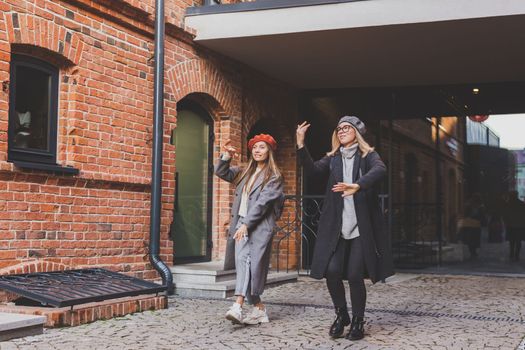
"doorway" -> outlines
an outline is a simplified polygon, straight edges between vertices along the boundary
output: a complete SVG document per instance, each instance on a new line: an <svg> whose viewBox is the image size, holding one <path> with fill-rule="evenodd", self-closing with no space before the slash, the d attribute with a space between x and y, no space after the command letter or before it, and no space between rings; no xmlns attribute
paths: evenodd
<svg viewBox="0 0 525 350"><path fill-rule="evenodd" d="M174 243L174 264L211 261L212 244L211 234L212 204L212 177L213 173L212 152L214 135L213 128L213 121L208 112L197 103L187 100L182 100L178 105L177 128L173 131L171 143L176 147L175 198L173 220L170 229L170 236Z"/></svg>

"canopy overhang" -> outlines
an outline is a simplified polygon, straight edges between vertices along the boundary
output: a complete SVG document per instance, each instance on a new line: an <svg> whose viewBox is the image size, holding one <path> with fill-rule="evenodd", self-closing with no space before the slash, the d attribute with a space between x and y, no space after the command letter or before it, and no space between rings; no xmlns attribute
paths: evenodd
<svg viewBox="0 0 525 350"><path fill-rule="evenodd" d="M299 89L336 89L340 88L439 85L525 81L525 0L353 0L260 0L253 2L188 8L185 25L196 30L196 42Z"/></svg>

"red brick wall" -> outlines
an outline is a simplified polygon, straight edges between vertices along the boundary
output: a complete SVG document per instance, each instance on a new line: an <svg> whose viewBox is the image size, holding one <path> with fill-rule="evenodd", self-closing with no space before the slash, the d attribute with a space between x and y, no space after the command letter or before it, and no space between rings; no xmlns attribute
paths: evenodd
<svg viewBox="0 0 525 350"><path fill-rule="evenodd" d="M48 328L71 326L76 326L93 322L99 320L106 320L116 317L120 317L138 312L158 310L168 308L166 295L140 295L140 296L111 299L104 301L75 305L73 310L71 307L56 308L23 306L0 305L0 312L7 313L11 313L46 316L47 319L44 326Z"/></svg>
<svg viewBox="0 0 525 350"><path fill-rule="evenodd" d="M158 276L149 263L147 256L149 233L149 190L151 166L153 82L153 1L57 0L0 0L0 81L8 81L11 52L29 52L60 66L57 163L64 166L72 166L80 170L79 176L59 176L50 173L18 169L7 161L7 140L9 91L0 91L0 268L33 261L50 261L74 267L101 266L150 279ZM239 147L244 144L247 131L256 120L262 117L293 121L296 117L296 96L294 91L248 69L194 46L191 41L191 33L182 29L182 12L193 1L167 1L166 8L168 36L166 44L164 151L161 233L161 258L170 265L172 261L173 243L168 236L174 201L174 174L176 167L176 150L169 142L169 136L176 125L176 103L184 98L194 99L207 109L214 121L216 134L215 157L219 155L219 145L229 138ZM214 178L213 240L214 244L213 259L223 257L225 229L228 223L222 219L229 210L231 201L231 186ZM293 143L290 136L283 136L278 156L287 180L287 192L295 192L295 169ZM283 125L282 135L290 134L290 125Z"/></svg>

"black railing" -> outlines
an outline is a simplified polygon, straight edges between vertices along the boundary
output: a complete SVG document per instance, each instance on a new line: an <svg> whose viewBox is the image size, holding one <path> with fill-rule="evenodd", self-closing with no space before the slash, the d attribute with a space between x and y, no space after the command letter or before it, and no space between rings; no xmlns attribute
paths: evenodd
<svg viewBox="0 0 525 350"><path fill-rule="evenodd" d="M278 223L274 240L274 246L272 260L272 267L278 271L284 270L288 271L293 270L309 272L313 250L315 242L318 223L324 196L291 196L286 196L284 211L281 219Z"/></svg>
<svg viewBox="0 0 525 350"><path fill-rule="evenodd" d="M395 266L399 268L422 268L438 264L440 251L439 241L436 236L437 212L437 205L433 203L394 203L392 207L391 218L387 221L388 213L386 196L381 195L379 199L383 213L385 213L385 222L392 222L389 230L392 240L392 250ZM286 196L285 209L276 229L276 234L274 239L271 263L274 270L288 272L293 269L306 274L309 273L321 209L324 196Z"/></svg>
<svg viewBox="0 0 525 350"><path fill-rule="evenodd" d="M436 203L394 203L392 210L392 224L391 231L393 255L396 267L401 268L422 268L438 264L440 252L439 240L436 236L437 214L437 207Z"/></svg>

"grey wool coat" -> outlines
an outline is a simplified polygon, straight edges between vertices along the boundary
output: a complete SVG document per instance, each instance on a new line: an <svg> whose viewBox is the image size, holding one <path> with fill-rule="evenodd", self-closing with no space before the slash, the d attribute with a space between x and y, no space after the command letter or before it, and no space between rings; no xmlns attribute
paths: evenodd
<svg viewBox="0 0 525 350"><path fill-rule="evenodd" d="M390 237L386 229L384 216L381 212L376 188L386 173L386 167L377 152L373 151L363 158L359 148L354 159L353 174L353 183L360 184L360 190L354 194L354 201L358 226L364 252L363 253L367 274L373 283L386 278L394 274ZM332 256L336 249L341 234L342 222L342 215L344 203L340 193L333 192L332 187L339 182L343 182L343 162L339 152L332 156L326 156L314 163L307 149L304 147L298 150L298 156L306 172L312 174L328 174L329 176L319 222L311 269L311 276L318 279L325 277L326 270Z"/></svg>
<svg viewBox="0 0 525 350"><path fill-rule="evenodd" d="M248 209L247 214L243 221L246 225L248 230L250 254L250 261L251 295L261 295L265 285L269 267L272 238L275 232L276 222L280 216L284 202L283 183L283 178L273 177L262 187L263 176L259 176L253 185L248 197ZM242 190L247 179L243 179L236 187L234 194L234 199L231 212L230 225L228 233L228 239L232 239L239 220L238 213L242 194ZM241 170L239 167L230 167L230 160L227 161L220 159L215 168L215 174L220 178L228 182L232 183Z"/></svg>

